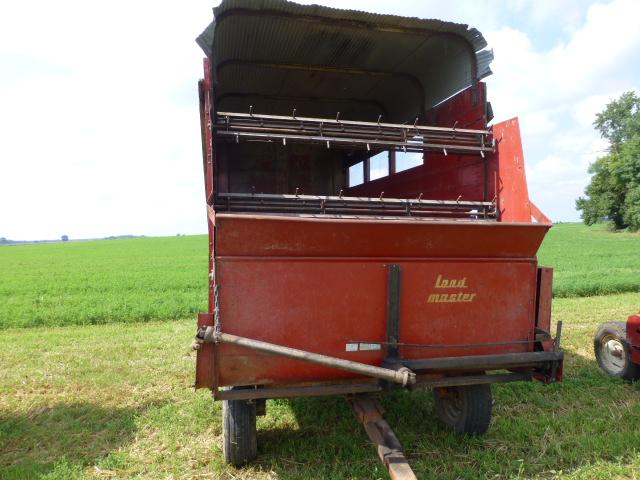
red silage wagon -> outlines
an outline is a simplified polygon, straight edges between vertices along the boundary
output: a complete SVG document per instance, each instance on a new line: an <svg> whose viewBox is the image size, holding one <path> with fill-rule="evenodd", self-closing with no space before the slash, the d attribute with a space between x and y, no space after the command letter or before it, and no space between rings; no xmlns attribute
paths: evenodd
<svg viewBox="0 0 640 480"><path fill-rule="evenodd" d="M551 333L551 269L539 267L535 256L551 222L529 201L517 118L489 126L493 114L481 79L488 75L492 55L479 31L458 24L301 5L283 1L224 0L214 11L215 20L197 40L205 52L204 78L199 84L210 255L209 311L198 316L196 387L212 389L214 398L224 401L225 458L236 465L255 457L255 415L264 411L264 399L322 395L348 395L366 424L371 405L363 395L399 388L434 388L437 416L457 432L484 433L490 421L492 383L536 379L549 383L561 379L563 354Z"/></svg>

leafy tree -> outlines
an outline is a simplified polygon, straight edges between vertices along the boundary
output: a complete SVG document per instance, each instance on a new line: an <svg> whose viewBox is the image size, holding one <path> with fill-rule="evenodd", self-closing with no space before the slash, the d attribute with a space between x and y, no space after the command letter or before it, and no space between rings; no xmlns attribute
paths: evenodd
<svg viewBox="0 0 640 480"><path fill-rule="evenodd" d="M596 115L594 125L601 135L610 142L610 147L607 155L596 160L589 168L589 173L593 174L591 181L585 190L586 197L580 197L576 202L576 208L580 210L583 221L588 225L605 220L611 220L617 229L626 228L633 230L640 230L640 96L631 91L625 93L618 99L608 104L604 111Z"/></svg>

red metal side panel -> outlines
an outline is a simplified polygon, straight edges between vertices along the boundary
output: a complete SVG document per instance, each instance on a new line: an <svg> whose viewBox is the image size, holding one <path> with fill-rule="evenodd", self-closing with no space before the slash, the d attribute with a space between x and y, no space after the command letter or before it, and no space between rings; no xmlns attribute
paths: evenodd
<svg viewBox="0 0 640 480"><path fill-rule="evenodd" d="M433 153L428 153L425 157L425 164L390 176L378 179L347 189L345 194L351 196L378 197L383 191L385 197L404 198L416 198L421 194L424 199L445 200L453 200L459 198L471 201L485 201L485 164L481 158L466 156L445 155Z"/></svg>
<svg viewBox="0 0 640 480"><path fill-rule="evenodd" d="M206 156L205 179L207 202L210 203L214 192L214 180L213 137L211 116L213 111L213 83L211 67L211 61L208 57L203 60L204 72L203 90L204 96L203 100L204 104L201 108L203 115L201 122L203 121L204 135L205 142L204 151Z"/></svg>
<svg viewBox="0 0 640 480"><path fill-rule="evenodd" d="M482 158L462 155L447 155L430 152L425 155L424 165L346 189L346 195L376 197L383 192L386 197L405 198L415 198L422 194L423 198L449 200L459 198L476 201L491 200L493 196L487 199L485 162ZM486 129L486 87L484 83L479 83L459 93L430 111L427 115L426 124L436 126L479 129Z"/></svg>
<svg viewBox="0 0 640 480"><path fill-rule="evenodd" d="M553 269L546 267L539 267L538 272L537 302L536 309L536 327L537 327L551 334L552 297L553 297L552 289L553 283ZM544 350L550 350L553 346L553 341L545 341L543 345Z"/></svg>
<svg viewBox="0 0 640 480"><path fill-rule="evenodd" d="M210 343L201 343L196 353L196 373L195 388L211 388L214 384L214 365L213 361L214 349L214 345ZM198 313L197 325L199 327L214 326L214 316L210 313Z"/></svg>
<svg viewBox="0 0 640 480"><path fill-rule="evenodd" d="M525 173L524 162L518 119L514 118L493 126L493 132L496 143L496 153L489 156L489 180L490 186L489 191L497 194L498 205L501 213L501 222L531 222L531 211Z"/></svg>
<svg viewBox="0 0 640 480"><path fill-rule="evenodd" d="M476 129L485 129L487 124L486 111L486 85L483 81L478 83L462 91L441 104L433 108L427 115L427 124L445 127L450 127Z"/></svg>
<svg viewBox="0 0 640 480"><path fill-rule="evenodd" d="M392 257L513 258L533 258L550 226L538 224L512 224L493 222L482 222L415 220L340 219L291 216L274 216L227 214L216 214L216 256L343 257Z"/></svg>
<svg viewBox="0 0 640 480"><path fill-rule="evenodd" d="M507 342L526 342L501 346L466 348L423 348L403 347L400 354L407 358L421 358L530 351L533 331L536 270L534 261L494 260L455 261L450 259L437 261L396 259L328 259L256 258L226 257L217 260L220 289L221 329L226 332L333 356L380 365L384 355L383 350L348 351L346 344L356 342L385 342L386 335L387 263L399 263L401 271L400 341L444 345L466 343ZM219 359L220 385L233 385L313 381L353 378L353 374L316 365L264 354L240 347L221 345Z"/></svg>

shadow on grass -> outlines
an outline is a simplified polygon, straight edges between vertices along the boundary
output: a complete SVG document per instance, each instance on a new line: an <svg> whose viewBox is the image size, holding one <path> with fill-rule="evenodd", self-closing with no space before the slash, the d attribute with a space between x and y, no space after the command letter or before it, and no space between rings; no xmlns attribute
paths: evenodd
<svg viewBox="0 0 640 480"><path fill-rule="evenodd" d="M131 440L136 430L135 419L140 410L129 408L103 408L90 403L60 404L27 412L20 415L0 415L0 479L69 478L80 477L83 465L95 463Z"/></svg>
<svg viewBox="0 0 640 480"><path fill-rule="evenodd" d="M567 350L565 381L559 384L519 383L494 386L494 418L489 433L482 437L464 437L446 431L436 419L430 392L394 392L382 397L387 419L402 443L412 466L419 478L498 478L538 476L554 476L561 472L579 472L587 478L591 478L589 473L594 466L610 463L613 468L623 468L637 456L637 446L640 442L640 384L630 384L606 377L592 360ZM309 478L387 478L375 451L344 398L330 397L269 402L277 408L287 405L297 419L298 429L278 428L259 431L259 465L262 470L275 472L280 479Z"/></svg>

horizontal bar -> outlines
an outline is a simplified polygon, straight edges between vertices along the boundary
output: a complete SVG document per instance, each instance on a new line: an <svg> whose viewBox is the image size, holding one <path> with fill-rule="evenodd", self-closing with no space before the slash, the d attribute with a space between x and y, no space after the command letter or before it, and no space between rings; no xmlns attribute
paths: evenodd
<svg viewBox="0 0 640 480"><path fill-rule="evenodd" d="M220 390L216 393L216 399L223 400L241 400L287 398L356 394L361 393L371 393L383 391L382 386L378 383L341 383L337 384L325 384L305 386L275 387L268 387L252 389ZM434 379L418 379L412 388L416 389L483 384L505 383L519 381L529 381L533 378L530 373L506 373L502 374L472 375L443 377Z"/></svg>
<svg viewBox="0 0 640 480"><path fill-rule="evenodd" d="M487 135L491 133L489 130L471 129L459 129L447 127L443 127L416 125L399 124L357 121L326 118L291 116L283 116L260 114L233 112L217 112L217 117L235 117L247 119L266 120L277 120L303 122L313 122L340 125L346 125L402 129L406 130L444 132L459 133L482 134Z"/></svg>
<svg viewBox="0 0 640 480"><path fill-rule="evenodd" d="M359 393L370 393L382 391L382 387L376 383L347 383L343 384L334 384L296 387L283 387L250 389L228 390L221 390L217 392L216 398L222 400L237 400L287 398L338 395L343 395Z"/></svg>
<svg viewBox="0 0 640 480"><path fill-rule="evenodd" d="M414 370L477 370L485 370L524 367L532 367L547 362L559 361L563 359L563 352L554 352L538 352L514 353L491 355L448 357L425 359L410 360L402 359L389 365L395 367L404 366Z"/></svg>
<svg viewBox="0 0 640 480"><path fill-rule="evenodd" d="M505 383L519 381L531 381L533 376L529 373L522 373L512 372L514 373L496 374L455 376L445 377L434 379L418 379L413 388L431 388L469 385L484 384Z"/></svg>
<svg viewBox="0 0 640 480"><path fill-rule="evenodd" d="M362 147L365 146L376 149L376 147L394 147L400 150L412 152L419 152L430 149L440 151L448 150L452 153L467 152L493 152L495 148L484 146L471 146L465 145L406 142L382 141L376 140L348 139L336 137L293 135L224 131L218 130L217 134L223 136L239 138L260 139L272 140L270 139L299 141L320 144L354 145Z"/></svg>
<svg viewBox="0 0 640 480"><path fill-rule="evenodd" d="M299 194L301 195L286 194L222 193L217 193L217 197L234 199L239 198L249 198L271 200L291 200L302 201L306 200L329 201L335 201L347 203L358 202L368 203L371 202L379 202L418 205L426 205L430 206L437 205L457 205L469 207L490 207L495 205L491 202L458 200L401 199L399 198L382 198L339 196L322 196Z"/></svg>
<svg viewBox="0 0 640 480"><path fill-rule="evenodd" d="M392 369L374 366L366 364L292 348L226 333L216 333L214 328L209 326L203 332L199 332L199 337L206 342L232 344L263 352L281 355L286 357L339 369L400 384L404 386L415 383L415 375L406 368Z"/></svg>

